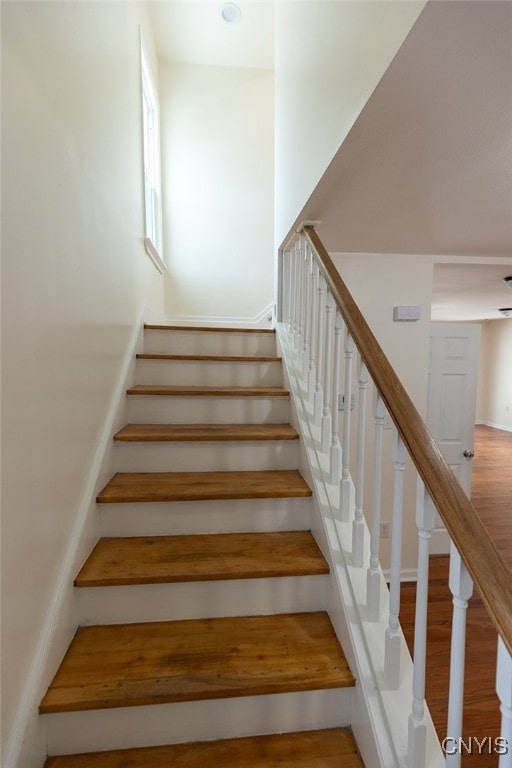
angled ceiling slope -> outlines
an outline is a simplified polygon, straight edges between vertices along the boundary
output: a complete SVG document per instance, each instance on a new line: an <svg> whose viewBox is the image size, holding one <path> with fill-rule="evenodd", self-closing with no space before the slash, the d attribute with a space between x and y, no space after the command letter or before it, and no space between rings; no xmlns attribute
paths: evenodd
<svg viewBox="0 0 512 768"><path fill-rule="evenodd" d="M395 253L496 257L512 256L512 2L477 1L436 2L430 1L393 61L299 217L323 221L319 231L329 251Z"/></svg>

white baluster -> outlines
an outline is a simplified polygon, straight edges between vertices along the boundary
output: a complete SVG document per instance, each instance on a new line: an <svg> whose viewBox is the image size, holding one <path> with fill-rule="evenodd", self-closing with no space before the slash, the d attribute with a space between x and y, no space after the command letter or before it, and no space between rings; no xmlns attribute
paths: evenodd
<svg viewBox="0 0 512 768"><path fill-rule="evenodd" d="M419 543L414 639L413 688L412 710L408 723L408 764L417 768L424 768L425 764L426 744L426 726L424 720L424 711L426 652L429 562L429 542L432 530L435 524L436 512L431 500L422 482L418 480L416 515Z"/></svg>
<svg viewBox="0 0 512 768"><path fill-rule="evenodd" d="M376 397L374 417L374 458L372 492L372 513L370 533L370 563L367 573L367 614L370 621L378 621L380 614L380 578L379 563L380 529L381 492L382 470L382 434L385 415L385 408L380 394L376 392Z"/></svg>
<svg viewBox="0 0 512 768"><path fill-rule="evenodd" d="M451 542L450 551L450 563L449 584L453 597L453 608L451 647L447 734L450 739L450 744L459 744L462 732L464 686L465 643L466 633L466 618L468 602L473 592L473 582L455 546ZM446 756L446 766L457 768L461 765L461 751L457 749L453 755L449 749Z"/></svg>
<svg viewBox="0 0 512 768"><path fill-rule="evenodd" d="M323 275L319 273L317 292L318 296L317 301L317 354L316 377L314 401L314 418L316 426L320 426L323 406L323 390L322 379L325 344L325 336L324 332L325 318L325 299L326 283Z"/></svg>
<svg viewBox="0 0 512 768"><path fill-rule="evenodd" d="M307 243L303 235L301 236L300 243L300 302L299 307L300 329L301 329L298 347L298 357L299 365L302 367L304 355L306 317L306 309L307 299L306 295L307 291L306 268L307 258Z"/></svg>
<svg viewBox="0 0 512 768"><path fill-rule="evenodd" d="M337 310L335 314L334 333L334 354L331 401L331 412L332 416L331 423L330 466L329 482L334 483L338 483L340 479L340 471L341 449L338 434L339 429L338 406L339 378L341 354L341 333L343 326L343 319Z"/></svg>
<svg viewBox="0 0 512 768"><path fill-rule="evenodd" d="M333 298L331 292L327 290L325 310L324 353L324 374L323 379L324 397L321 426L321 446L323 452L328 452L331 433L331 414L330 405L332 385L332 332Z"/></svg>
<svg viewBox="0 0 512 768"><path fill-rule="evenodd" d="M384 671L389 687L393 690L398 689L400 678L400 662L401 634L399 630L402 534L404 471L405 466L406 450L400 435L395 429L393 451L394 473L391 556L390 593L389 610L389 625L386 631L385 642L385 656Z"/></svg>
<svg viewBox="0 0 512 768"><path fill-rule="evenodd" d="M302 327L302 279L303 275L302 264L302 244L301 240L298 240L296 246L296 263L297 277L296 300L296 322L295 345L297 353L299 354L302 346L302 337L303 332Z"/></svg>
<svg viewBox="0 0 512 768"><path fill-rule="evenodd" d="M350 453L351 419L352 383L352 367L353 353L355 348L353 340L347 328L345 343L345 366L344 389L343 438L341 491L341 519L348 522L350 518L350 491L351 487L350 474Z"/></svg>
<svg viewBox="0 0 512 768"><path fill-rule="evenodd" d="M316 375L316 361L318 356L317 321L318 323L317 311L318 297L319 293L317 289L319 277L319 269L315 262L313 253L311 264L312 268L311 275L311 327L310 340L311 338L308 372L308 387L307 391L308 397L310 401L314 391Z"/></svg>
<svg viewBox="0 0 512 768"><path fill-rule="evenodd" d="M358 396L357 455L357 464L355 494L355 514L353 523L352 542L352 561L354 566L362 568L363 562L364 538L364 526L363 511L364 489L365 451L366 409L366 394L368 379L368 371L362 358L360 362L358 382L359 386Z"/></svg>
<svg viewBox="0 0 512 768"><path fill-rule="evenodd" d="M294 310L295 288L295 270L294 249L289 248L287 252L288 259L289 279L289 292L288 299L289 321L289 333L293 333L294 327Z"/></svg>
<svg viewBox="0 0 512 768"><path fill-rule="evenodd" d="M498 637L497 674L497 679L496 688L499 700L502 716L500 740L498 747L499 755L499 768L512 768L512 658L502 640Z"/></svg>
<svg viewBox="0 0 512 768"><path fill-rule="evenodd" d="M299 266L300 266L299 243L297 240L294 247L293 259L294 275L293 306L293 330L294 342L296 345L297 336L299 329L299 301L300 279L300 271Z"/></svg>
<svg viewBox="0 0 512 768"><path fill-rule="evenodd" d="M308 375L310 358L311 342L312 314L313 292L313 256L310 248L306 241L305 246L305 302L305 312L303 356L302 360L303 364L302 377L308 380Z"/></svg>

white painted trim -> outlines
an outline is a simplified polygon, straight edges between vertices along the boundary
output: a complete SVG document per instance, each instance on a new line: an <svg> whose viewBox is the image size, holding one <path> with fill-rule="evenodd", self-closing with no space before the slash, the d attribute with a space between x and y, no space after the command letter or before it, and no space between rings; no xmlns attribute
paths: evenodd
<svg viewBox="0 0 512 768"><path fill-rule="evenodd" d="M187 315L168 315L166 321L173 325L194 326L235 327L257 327L261 326L263 328L272 327L275 316L275 302L272 302L260 312L257 316L251 317L234 317Z"/></svg>
<svg viewBox="0 0 512 768"><path fill-rule="evenodd" d="M25 735L31 725L31 718L37 718L39 704L48 673L48 667L54 641L69 592L73 589L73 580L76 573L76 559L86 527L90 523L91 511L95 509L94 499L98 490L99 479L102 475L114 472L112 455L109 451L119 410L124 401L127 382L138 344L142 338L143 317L146 310L145 305L138 315L125 350L117 380L113 388L103 427L83 490L74 525L58 573L53 593L29 672L15 716L12 729L3 756L2 768L14 768L25 763L19 758L22 748L30 749L30 745L24 744Z"/></svg>
<svg viewBox="0 0 512 768"><path fill-rule="evenodd" d="M167 272L167 268L165 264L160 256L156 250L151 240L147 236L144 240L144 244L145 250L148 255L155 266L157 270L161 275Z"/></svg>
<svg viewBox="0 0 512 768"><path fill-rule="evenodd" d="M488 421L482 420L476 422L477 425L482 425L501 430L509 432L512 432L512 427Z"/></svg>
<svg viewBox="0 0 512 768"><path fill-rule="evenodd" d="M384 634L389 622L388 592L383 573L379 571L383 606L378 621L368 621L364 611L366 588L366 568L356 568L347 554L352 546L352 521L344 522L339 521L340 486L328 483L328 453L320 451L320 429L311 421L311 403L307 402L302 382L302 369L284 323L278 323L277 328L278 349L282 353L285 382L290 391L293 419L290 423L301 433L303 448L299 468L307 481L314 490L314 498L322 526L311 525L318 543L331 565L332 600L329 613L334 628L358 683L354 691L352 727L365 764L377 768L405 768L407 764L407 723L411 705L412 663L403 634L401 640L401 664L400 685L397 690L390 690L383 680L384 658ZM431 768L442 768L445 762L428 709L426 709L427 747L426 764ZM369 532L365 523L365 563L369 562ZM354 488L352 484L351 491L353 501Z"/></svg>
<svg viewBox="0 0 512 768"><path fill-rule="evenodd" d="M406 569L402 568L401 570L400 583L411 582L417 582L417 568L408 568ZM390 569L383 569L384 577L387 583L389 583L390 577Z"/></svg>

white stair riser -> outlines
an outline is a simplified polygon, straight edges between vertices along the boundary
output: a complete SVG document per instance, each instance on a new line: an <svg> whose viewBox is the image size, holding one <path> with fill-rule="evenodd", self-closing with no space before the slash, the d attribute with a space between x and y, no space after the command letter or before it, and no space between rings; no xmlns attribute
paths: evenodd
<svg viewBox="0 0 512 768"><path fill-rule="evenodd" d="M306 530L310 530L311 501L309 498L291 499L264 499L175 502L152 503L108 504L99 504L100 536L140 536L243 532L252 532Z"/></svg>
<svg viewBox="0 0 512 768"><path fill-rule="evenodd" d="M213 581L76 589L80 624L106 624L190 619L229 616L243 616L325 610L327 576L291 577Z"/></svg>
<svg viewBox="0 0 512 768"><path fill-rule="evenodd" d="M276 342L274 334L218 332L182 331L146 330L144 334L144 353L203 355L259 355L270 356L276 354Z"/></svg>
<svg viewBox="0 0 512 768"><path fill-rule="evenodd" d="M346 726L350 724L351 689L333 690L312 691L249 697L110 709L43 715L47 725L48 753L54 755L70 753L237 737L263 734Z"/></svg>
<svg viewBox="0 0 512 768"><path fill-rule="evenodd" d="M273 362L212 362L149 360L137 360L136 379L138 384L150 384L184 386L279 386L282 382L282 370L281 363Z"/></svg>
<svg viewBox="0 0 512 768"><path fill-rule="evenodd" d="M128 401L128 418L131 423L288 423L288 397L267 398L254 397L196 397L138 396L129 396Z"/></svg>
<svg viewBox="0 0 512 768"><path fill-rule="evenodd" d="M120 472L211 471L248 470L296 469L298 460L297 456L298 448L297 441L242 441L232 442L117 443L115 450L116 469Z"/></svg>

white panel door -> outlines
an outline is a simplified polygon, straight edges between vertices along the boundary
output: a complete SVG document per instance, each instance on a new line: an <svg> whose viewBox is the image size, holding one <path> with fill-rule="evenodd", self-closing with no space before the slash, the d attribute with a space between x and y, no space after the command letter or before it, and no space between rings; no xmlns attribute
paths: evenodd
<svg viewBox="0 0 512 768"><path fill-rule="evenodd" d="M443 454L468 496L470 496L471 485L473 446L480 336L480 325L433 323L431 327L428 401L427 412L427 423ZM432 537L431 552L436 554L449 553L449 538L441 518L438 516Z"/></svg>

